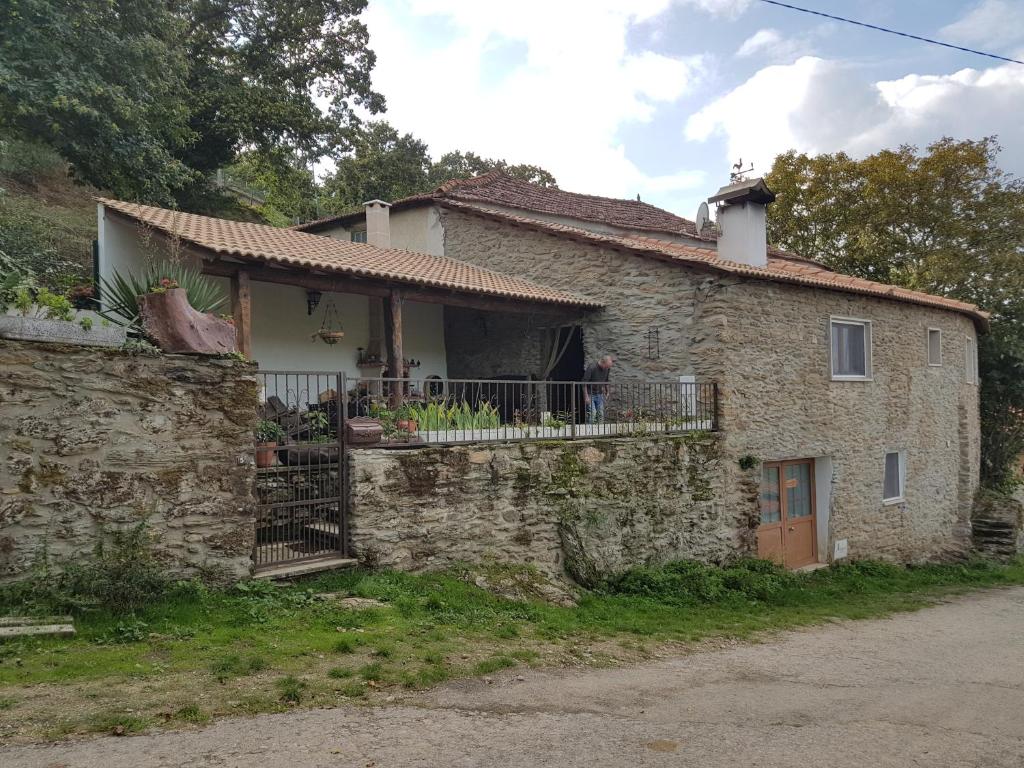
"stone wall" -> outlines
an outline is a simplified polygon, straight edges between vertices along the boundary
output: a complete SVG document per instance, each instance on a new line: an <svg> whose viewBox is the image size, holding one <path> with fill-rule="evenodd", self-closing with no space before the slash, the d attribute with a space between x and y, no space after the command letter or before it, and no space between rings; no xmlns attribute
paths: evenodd
<svg viewBox="0 0 1024 768"><path fill-rule="evenodd" d="M973 321L958 313L903 302L782 283L745 279L549 235L459 212L444 211L446 255L515 274L601 301L606 308L587 315L581 323L589 361L605 350L619 356L613 379L671 379L686 374L720 385L724 505L737 520L757 511L758 461L812 458L832 477L819 477L819 561L830 561L836 540L846 539L851 557L878 557L906 561L960 554L970 545L970 509L978 481L980 438L977 385L968 380L965 364L967 340L977 340ZM872 321L874 377L869 381L832 381L830 376L829 317L853 317ZM905 502L888 505L881 503L885 452L906 451L907 461ZM927 328L942 329L942 367L927 365ZM661 357L647 360L645 334L650 326L660 328ZM754 459L755 469L740 470L739 459Z"/></svg>
<svg viewBox="0 0 1024 768"><path fill-rule="evenodd" d="M567 573L583 584L634 565L691 558L720 563L750 549L750 517L728 512L716 501L723 493L718 435L695 433L678 437L509 443L490 445L435 447L411 451L364 449L350 451L350 534L355 555L366 561L405 570L429 570L463 562L529 563L548 576L561 577Z"/></svg>
<svg viewBox="0 0 1024 768"><path fill-rule="evenodd" d="M970 510L978 483L980 436L977 385L969 382L965 364L967 339L977 340L972 320L959 314L923 306L784 284L722 278L707 294L705 344L700 356L702 375L719 382L724 455L734 458L750 455L764 461L803 458L829 459L832 469L829 508L817 510L829 523L819 560L830 560L835 540L847 539L850 556L910 561L958 555L970 547ZM867 381L832 381L830 370L830 316L871 320L873 377ZM884 455L891 450L906 452L905 502L883 505ZM927 365L927 329L942 329L942 366ZM727 467L737 474L734 462Z"/></svg>
<svg viewBox="0 0 1024 768"><path fill-rule="evenodd" d="M665 380L696 372L691 352L706 276L680 264L672 264L525 229L458 212L443 210L446 255L543 284L599 301L605 308L585 314L581 320L585 355L589 363L605 352L617 356L616 378ZM446 344L449 372L466 368L460 365L461 355L474 355L473 364L498 372L503 342L517 364L536 366L520 373L539 374L541 336L532 330L544 321L524 319L502 322L487 316L488 328L493 328L492 344L479 344L484 331L468 336L469 344L461 344L459 336L449 336L450 318L466 318L446 309ZM661 354L656 360L648 357L647 331L658 327ZM518 352L526 337L536 353ZM488 353L499 359L485 358Z"/></svg>
<svg viewBox="0 0 1024 768"><path fill-rule="evenodd" d="M45 550L53 563L87 556L107 533L146 523L156 553L173 575L231 579L249 575L254 531L252 432L258 390L251 365L230 360L168 355L154 357L132 356L118 350L0 341L0 579L22 575Z"/></svg>

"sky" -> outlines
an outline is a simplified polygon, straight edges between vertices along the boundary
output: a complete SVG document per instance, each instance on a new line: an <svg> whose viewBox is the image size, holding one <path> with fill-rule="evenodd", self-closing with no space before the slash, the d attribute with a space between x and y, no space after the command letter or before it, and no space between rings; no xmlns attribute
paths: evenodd
<svg viewBox="0 0 1024 768"><path fill-rule="evenodd" d="M946 134L961 139L997 134L1004 149L999 163L1009 172L1024 176L1024 67L819 18L752 0L371 0L363 16L377 60L372 81L389 105L383 119L427 142L434 156L456 149L542 166L554 174L563 190L644 200L692 219L699 203L728 181L729 168L740 159L758 175L768 170L775 154L791 149L812 153L845 151L857 157L904 143L923 145ZM1024 60L1024 0L791 0L797 5Z"/></svg>

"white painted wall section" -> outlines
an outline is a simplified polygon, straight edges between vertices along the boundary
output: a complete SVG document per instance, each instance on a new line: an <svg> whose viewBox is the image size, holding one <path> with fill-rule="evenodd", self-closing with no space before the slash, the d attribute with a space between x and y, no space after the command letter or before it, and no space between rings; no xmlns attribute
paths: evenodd
<svg viewBox="0 0 1024 768"><path fill-rule="evenodd" d="M325 293L312 316L307 314L307 294L304 288L253 281L251 285L252 301L252 333L253 357L263 370L343 372L354 378L361 374L357 366L358 348L367 346L369 338L368 297L360 295ZM447 375L442 305L406 302L403 307L405 357L421 360L422 366L411 373L415 379L435 374L443 378ZM312 336L319 330L331 302L346 336L337 344L331 346ZM229 281L225 278L217 278L225 292L229 292Z"/></svg>

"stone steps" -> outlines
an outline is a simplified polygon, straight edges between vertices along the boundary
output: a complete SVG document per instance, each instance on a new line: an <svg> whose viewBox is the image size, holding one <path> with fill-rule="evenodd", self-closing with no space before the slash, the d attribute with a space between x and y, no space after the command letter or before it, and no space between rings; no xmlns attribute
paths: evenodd
<svg viewBox="0 0 1024 768"><path fill-rule="evenodd" d="M357 559L336 555L316 559L302 560L290 563L281 563L260 568L253 575L254 579L275 580L286 580L306 575L338 569L355 567L358 563Z"/></svg>

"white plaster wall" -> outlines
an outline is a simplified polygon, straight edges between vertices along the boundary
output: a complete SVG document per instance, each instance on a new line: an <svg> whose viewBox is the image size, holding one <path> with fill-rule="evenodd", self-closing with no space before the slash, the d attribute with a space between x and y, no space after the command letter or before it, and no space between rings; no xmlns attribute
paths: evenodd
<svg viewBox="0 0 1024 768"><path fill-rule="evenodd" d="M115 270L123 275L130 273L136 274L145 269L147 262L147 255L140 242L140 235L137 227L112 216L107 216L104 205L97 205L98 225L99 276L106 281L110 281Z"/></svg>
<svg viewBox="0 0 1024 768"><path fill-rule="evenodd" d="M366 347L369 339L368 297L359 295L326 293L312 316L307 314L306 291L302 288L254 281L251 285L253 326L252 331L253 357L263 370L344 372L353 377L360 375L356 364L359 347ZM422 367L411 373L414 378L436 375L446 377L446 356L444 344L443 309L441 305L407 302L403 308L403 338L405 355L422 361ZM336 345L329 345L311 336L321 327L330 301L334 306L345 333L344 339ZM225 291L229 290L228 279L218 278Z"/></svg>
<svg viewBox="0 0 1024 768"><path fill-rule="evenodd" d="M444 233L439 211L436 206L420 206L397 211L391 211L389 220L391 244L391 248L412 250L435 255L444 255ZM315 233L324 236L350 241L352 227L338 226Z"/></svg>

